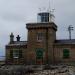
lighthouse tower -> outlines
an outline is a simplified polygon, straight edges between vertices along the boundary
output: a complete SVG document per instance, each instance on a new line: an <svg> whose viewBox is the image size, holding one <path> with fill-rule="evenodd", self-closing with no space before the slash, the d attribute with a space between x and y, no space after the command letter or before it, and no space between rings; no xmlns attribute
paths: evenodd
<svg viewBox="0 0 75 75"><path fill-rule="evenodd" d="M26 28L28 29L28 42L27 49L28 47L27 56L27 63L34 64L48 64L53 62L53 45L56 39L56 34L57 28L56 24L55 24L53 19L54 17L54 15L48 12L41 12L37 14L37 23L30 23L26 24Z"/></svg>

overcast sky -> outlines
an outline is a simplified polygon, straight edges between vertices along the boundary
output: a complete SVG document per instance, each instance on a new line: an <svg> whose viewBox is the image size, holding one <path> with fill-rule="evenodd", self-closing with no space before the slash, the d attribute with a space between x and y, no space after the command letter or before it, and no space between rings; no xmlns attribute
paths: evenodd
<svg viewBox="0 0 75 75"><path fill-rule="evenodd" d="M3 55L4 55L5 51L4 53L5 49L5 45L8 44L9 40L9 36L11 32L13 32L15 36L15 37L19 34L21 36L21 40L27 40L27 31L25 27L26 27L26 23L31 22L36 22L37 20L37 13L41 11L39 9L40 7L42 12L43 10L47 11L49 7L49 0L0 0L0 56ZM57 24L58 28L57 35L57 39L66 39L70 38L67 36L69 36L68 31L67 29L69 25L72 25L74 27L74 31L72 31L72 37L74 40L75 36L75 0L50 0L50 5L52 9L55 9L54 16L55 14L55 23Z"/></svg>

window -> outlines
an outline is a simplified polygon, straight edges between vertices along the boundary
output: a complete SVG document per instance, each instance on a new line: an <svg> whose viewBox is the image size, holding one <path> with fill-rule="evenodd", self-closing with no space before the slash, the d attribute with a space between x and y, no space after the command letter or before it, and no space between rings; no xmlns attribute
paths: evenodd
<svg viewBox="0 0 75 75"><path fill-rule="evenodd" d="M19 58L19 51L17 50L13 50L13 58Z"/></svg>
<svg viewBox="0 0 75 75"><path fill-rule="evenodd" d="M64 49L63 52L63 58L65 58L65 59L70 57L70 54L69 49Z"/></svg>
<svg viewBox="0 0 75 75"><path fill-rule="evenodd" d="M43 34L44 33L37 33L37 40L38 42L42 42L44 37Z"/></svg>
<svg viewBox="0 0 75 75"><path fill-rule="evenodd" d="M49 13L47 12L43 12L45 13L39 13L38 16L38 22L49 22Z"/></svg>
<svg viewBox="0 0 75 75"><path fill-rule="evenodd" d="M13 58L22 58L22 50L13 50Z"/></svg>
<svg viewBox="0 0 75 75"><path fill-rule="evenodd" d="M10 56L8 57L13 58L13 50L10 50Z"/></svg>
<svg viewBox="0 0 75 75"><path fill-rule="evenodd" d="M43 13L41 16L41 22L49 22L49 13Z"/></svg>

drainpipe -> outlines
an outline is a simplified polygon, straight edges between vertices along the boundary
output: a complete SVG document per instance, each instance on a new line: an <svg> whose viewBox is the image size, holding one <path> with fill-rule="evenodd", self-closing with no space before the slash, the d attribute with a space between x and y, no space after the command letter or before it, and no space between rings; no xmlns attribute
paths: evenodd
<svg viewBox="0 0 75 75"><path fill-rule="evenodd" d="M49 61L48 54L48 28L46 28L46 64L49 64L49 62L48 59Z"/></svg>

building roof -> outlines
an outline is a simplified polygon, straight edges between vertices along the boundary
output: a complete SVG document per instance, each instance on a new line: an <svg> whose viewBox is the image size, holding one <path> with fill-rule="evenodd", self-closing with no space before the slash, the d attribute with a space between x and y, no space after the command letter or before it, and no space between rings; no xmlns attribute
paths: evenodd
<svg viewBox="0 0 75 75"><path fill-rule="evenodd" d="M14 45L18 46L21 45L19 46L23 45L27 45L27 41L14 41L14 42L10 44L11 43L7 44L10 46L16 46Z"/></svg>
<svg viewBox="0 0 75 75"><path fill-rule="evenodd" d="M70 39L72 40L66 39L62 39L64 40L55 40L55 44L75 44L75 39ZM8 46L18 46L21 45L19 46L26 45L27 45L27 41L14 41L14 42L10 44L9 42Z"/></svg>
<svg viewBox="0 0 75 75"><path fill-rule="evenodd" d="M58 44L75 44L75 39L70 39L72 40L66 39L62 40L56 40L55 43Z"/></svg>
<svg viewBox="0 0 75 75"><path fill-rule="evenodd" d="M42 28L55 28L53 29L57 30L57 25L53 22L41 22L39 23L27 23L26 26L27 29L31 29Z"/></svg>

